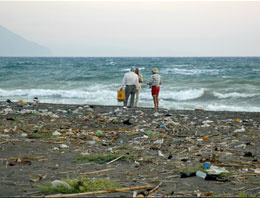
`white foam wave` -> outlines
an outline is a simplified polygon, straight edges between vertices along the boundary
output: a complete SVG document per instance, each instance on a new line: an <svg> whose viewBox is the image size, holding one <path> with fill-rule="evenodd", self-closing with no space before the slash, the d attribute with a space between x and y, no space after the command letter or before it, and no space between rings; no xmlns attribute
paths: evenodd
<svg viewBox="0 0 260 198"><path fill-rule="evenodd" d="M185 64L174 64L171 66L177 66L177 67L181 66L182 67L189 66L191 65Z"/></svg>
<svg viewBox="0 0 260 198"><path fill-rule="evenodd" d="M131 68L123 68L125 69L121 69L120 71L125 72L129 72ZM139 68L140 71L145 70L145 67L136 67ZM134 67L134 66L133 65L133 67Z"/></svg>
<svg viewBox="0 0 260 198"><path fill-rule="evenodd" d="M190 75L188 76L195 75L205 74L212 75L217 75L219 74L219 70L215 69L195 69L179 68L168 68L166 69L161 71L161 73L166 74L173 74L171 73L175 74L184 75Z"/></svg>
<svg viewBox="0 0 260 198"><path fill-rule="evenodd" d="M212 111L234 111L239 112L237 111L244 112L260 112L260 107L244 106L227 105L223 104L207 104L209 105L205 105L204 109Z"/></svg>
<svg viewBox="0 0 260 198"><path fill-rule="evenodd" d="M201 97L204 93L205 90L203 89L186 89L188 90L183 90L165 91L161 91L160 94L160 98L162 99L171 100L182 101L195 99ZM146 99L150 98L151 96L151 95L150 91L145 91L147 92L142 93L142 97Z"/></svg>
<svg viewBox="0 0 260 198"><path fill-rule="evenodd" d="M253 94L239 93L238 92L226 93L225 94L221 93L214 92L213 95L218 98L222 99L229 98L245 98L257 96L257 94Z"/></svg>
<svg viewBox="0 0 260 198"><path fill-rule="evenodd" d="M112 89L107 87L105 89L98 86L92 86L91 88L87 88L84 90L62 90L40 89L26 89L6 90L0 89L0 99L3 100L10 99L13 101L17 101L20 99L24 99L29 102L33 100L33 97L38 97L42 103L74 104L86 104L109 105L122 105L122 103L116 101L116 89ZM199 100L191 101L187 101L193 99L200 98L208 90L200 89L191 89L171 91L164 91L163 86L159 97L160 103L160 107L168 109L180 109L192 110L202 108L206 110L219 111L243 111L260 112L260 107L254 106L247 104L243 105L235 104L230 104L214 101L216 102L210 101L204 103ZM140 107L153 107L152 97L151 94L150 89L143 89L140 95Z"/></svg>
<svg viewBox="0 0 260 198"><path fill-rule="evenodd" d="M125 69L121 69L120 71L125 72L129 72L130 70L130 68L123 68Z"/></svg>
<svg viewBox="0 0 260 198"><path fill-rule="evenodd" d="M20 89L7 91L7 90L0 89L0 95L4 97L27 97L25 98L41 97L68 98L72 98L87 99L85 98L91 99L106 98L116 97L116 92L111 90L105 89L99 89L91 88L88 90L61 90L41 89Z"/></svg>
<svg viewBox="0 0 260 198"><path fill-rule="evenodd" d="M187 110L202 109L200 108L210 111L225 111L244 112L260 112L260 107L254 106L245 106L233 105L217 103L207 103L193 102L193 103L182 101L176 101L176 102L159 99L159 103L161 108L171 109L182 110ZM151 103L150 106L151 107L152 107Z"/></svg>

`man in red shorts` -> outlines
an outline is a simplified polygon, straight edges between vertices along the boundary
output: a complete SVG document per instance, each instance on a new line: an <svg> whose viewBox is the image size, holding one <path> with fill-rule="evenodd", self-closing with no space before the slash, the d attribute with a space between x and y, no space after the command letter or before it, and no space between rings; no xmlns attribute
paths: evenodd
<svg viewBox="0 0 260 198"><path fill-rule="evenodd" d="M157 109L159 108L159 99L158 99L160 88L161 83L162 85L162 80L160 75L158 74L159 72L157 68L156 68L152 69L153 76L152 74L150 81L149 79L148 85L150 85L153 98L154 104L154 108Z"/></svg>

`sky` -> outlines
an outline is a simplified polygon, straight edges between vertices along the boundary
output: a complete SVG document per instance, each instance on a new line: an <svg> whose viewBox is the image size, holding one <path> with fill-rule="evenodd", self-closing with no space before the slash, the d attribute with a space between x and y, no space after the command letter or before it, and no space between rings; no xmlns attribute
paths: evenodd
<svg viewBox="0 0 260 198"><path fill-rule="evenodd" d="M95 1L0 1L0 25L29 40L47 47L51 50L54 56L150 56L171 56L171 57L182 56L260 56L260 1L147 1Z"/></svg>

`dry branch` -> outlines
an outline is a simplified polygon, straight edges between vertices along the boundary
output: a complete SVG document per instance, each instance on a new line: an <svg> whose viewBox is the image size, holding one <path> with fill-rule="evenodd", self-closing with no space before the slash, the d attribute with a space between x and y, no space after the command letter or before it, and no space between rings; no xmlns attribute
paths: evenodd
<svg viewBox="0 0 260 198"><path fill-rule="evenodd" d="M133 190L146 189L152 188L152 185L144 185L146 186L141 186L131 187L121 188L115 189L105 190L90 192L79 193L71 194L59 194L44 196L40 196L43 197L52 197L50 198L55 197L73 197L89 195L100 194L110 193L117 192L124 192Z"/></svg>
<svg viewBox="0 0 260 198"><path fill-rule="evenodd" d="M161 181L160 183L151 190L149 191L148 195L152 194L153 192L157 191L162 184L164 182Z"/></svg>
<svg viewBox="0 0 260 198"><path fill-rule="evenodd" d="M124 156L125 155L122 155L120 156L115 159L108 162L106 163L109 164L110 164L118 160Z"/></svg>

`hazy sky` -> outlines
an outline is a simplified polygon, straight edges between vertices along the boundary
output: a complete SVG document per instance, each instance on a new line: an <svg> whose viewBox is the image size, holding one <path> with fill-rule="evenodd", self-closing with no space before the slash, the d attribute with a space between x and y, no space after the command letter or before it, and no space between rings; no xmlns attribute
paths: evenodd
<svg viewBox="0 0 260 198"><path fill-rule="evenodd" d="M140 2L129 1L125 2L115 1L105 1L101 2L93 1L55 1L35 2L18 1L14 2L8 1L0 1L0 25L28 39L51 49L55 56L260 56L260 2L236 1L184 1L160 2L144 1Z"/></svg>

